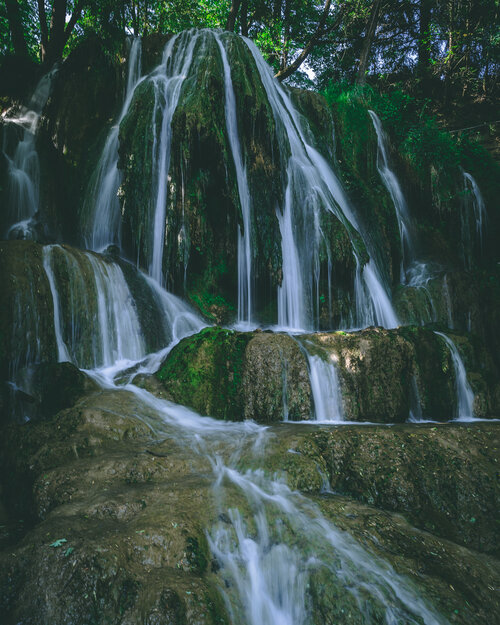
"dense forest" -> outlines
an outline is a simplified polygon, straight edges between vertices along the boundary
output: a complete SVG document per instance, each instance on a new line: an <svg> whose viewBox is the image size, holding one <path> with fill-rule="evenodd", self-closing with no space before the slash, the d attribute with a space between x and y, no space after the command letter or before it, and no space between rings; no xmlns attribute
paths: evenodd
<svg viewBox="0 0 500 625"><path fill-rule="evenodd" d="M374 1L355 0L316 2L312 0L243 0L230 2L226 0L192 0L167 2L90 0L42 2L6 0L0 8L0 54L47 65L66 57L84 38L97 35L105 41L110 55L119 47L124 34L139 36L155 33L177 32L190 28L222 28L254 39L280 80L290 78L292 82L321 90L337 82L377 85L385 89L397 87L416 97L432 99L432 105L446 110L460 100L491 105L498 92L498 73L500 61L498 22L500 17L498 4L493 0L449 0L434 2L424 0Z"/></svg>
<svg viewBox="0 0 500 625"><path fill-rule="evenodd" d="M499 0L7 0L0 2L0 578L0 625L492 625L500 611L500 488L498 462L500 426L500 84Z"/></svg>

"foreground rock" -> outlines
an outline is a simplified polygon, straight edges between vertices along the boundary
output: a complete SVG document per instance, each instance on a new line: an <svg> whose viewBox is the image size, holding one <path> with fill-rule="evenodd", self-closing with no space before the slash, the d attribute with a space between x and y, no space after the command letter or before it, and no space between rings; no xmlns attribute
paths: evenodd
<svg viewBox="0 0 500 625"><path fill-rule="evenodd" d="M400 425L389 427L369 426L316 427L313 432L298 426L281 429L276 449L269 456L268 467L272 470L285 470L290 484L297 489L314 491L328 486L333 492L388 511L403 513L412 524L422 529L475 550L499 556L500 530L497 520L497 512L500 506L500 485L498 481L500 437L500 422L480 422L467 424L417 425Z"/></svg>
<svg viewBox="0 0 500 625"><path fill-rule="evenodd" d="M137 402L129 393L99 393L44 423L10 426L3 434L2 499L9 513L0 553L0 611L4 622L32 624L44 623L86 625L90 623L186 623L217 624L226 622L225 611L210 571L210 557L204 532L211 509L207 482L190 462L180 456L172 440L163 441L153 434L152 426L128 415L138 410Z"/></svg>
<svg viewBox="0 0 500 625"><path fill-rule="evenodd" d="M183 427L168 426L134 395L125 391L105 391L93 394L47 421L5 427L1 437L0 512L4 531L0 534L0 611L6 623L72 625L132 625L138 623L221 624L230 622L220 592L219 564L210 555L205 534L216 522L231 523L226 515L221 515L212 495L212 469L207 458L182 443ZM292 488L303 492L339 530L349 533L368 551L417 585L420 593L451 623L487 625L500 606L492 588L499 585L498 532L493 520L498 504L498 486L495 480L499 424L489 423L470 426L424 426L315 428L286 425L274 427L263 454L256 454L253 444L243 448L238 469L263 467L266 473L281 472ZM344 590L342 580L323 567L312 567L309 580L311 623L361 624L366 621L352 595ZM228 485L225 497L245 515L245 501ZM288 519L280 517L281 537L300 547L300 536L288 536ZM376 606L365 604L373 618L384 618ZM324 490L327 483L338 495Z"/></svg>
<svg viewBox="0 0 500 625"><path fill-rule="evenodd" d="M169 354L156 375L156 380L160 382L163 396L193 408L199 413L232 420L252 419L264 423L281 421L287 418L294 421L315 419L314 404L309 379L310 357L318 356L327 363L335 363L340 382L345 420L390 423L401 423L407 421L411 410L420 411L423 418L444 421L452 419L455 415L456 395L454 370L449 350L444 341L432 331L414 327L393 330L371 328L357 332L324 333L294 337L260 331L243 333L219 328L209 328L180 342ZM480 369L475 350L466 337L461 336L456 339L469 367L469 380L475 393L475 416L485 416L496 410L496 394L486 380L492 377L484 366ZM142 381L152 392L158 393L158 383Z"/></svg>

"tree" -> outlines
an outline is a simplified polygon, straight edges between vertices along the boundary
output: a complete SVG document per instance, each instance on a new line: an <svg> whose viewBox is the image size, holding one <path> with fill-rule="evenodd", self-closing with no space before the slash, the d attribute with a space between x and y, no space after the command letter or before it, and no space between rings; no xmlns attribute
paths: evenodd
<svg viewBox="0 0 500 625"><path fill-rule="evenodd" d="M365 35L363 41L356 82L363 85L366 81L366 76L369 58L377 26L381 4L381 0L374 0L368 21Z"/></svg>
<svg viewBox="0 0 500 625"><path fill-rule="evenodd" d="M25 38L20 8L20 3L15 0L6 0L6 5L7 15L13 48L15 53L20 56L28 57L28 49Z"/></svg>
<svg viewBox="0 0 500 625"><path fill-rule="evenodd" d="M37 0L41 36L40 47L40 53L42 62L48 65L51 65L62 58L63 51L82 13L84 6L84 0L78 0L72 3L72 7L68 6L68 0L53 0L51 4L50 23L49 27L47 21L46 2L43 0ZM66 25L66 18L68 11L72 9L72 13L69 20Z"/></svg>

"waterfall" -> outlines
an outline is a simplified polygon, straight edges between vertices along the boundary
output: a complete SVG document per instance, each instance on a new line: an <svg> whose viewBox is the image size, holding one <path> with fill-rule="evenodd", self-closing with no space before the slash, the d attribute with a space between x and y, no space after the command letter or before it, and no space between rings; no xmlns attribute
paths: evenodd
<svg viewBox="0 0 500 625"><path fill-rule="evenodd" d="M86 237L86 244L88 248L97 251L101 251L111 244L120 245L120 221L121 213L118 192L121 181L121 174L118 168L119 127L129 108L135 89L141 81L141 38L134 38L130 50L128 64L128 73L124 103L117 123L111 128L90 185L86 195L85 210L91 217L91 230Z"/></svg>
<svg viewBox="0 0 500 625"><path fill-rule="evenodd" d="M383 183L390 195L395 209L400 234L402 258L401 265L401 283L406 283L408 279L407 273L409 265L415 260L415 252L414 227L409 212L408 207L396 175L390 167L386 146L386 138L380 120L374 111L368 110L376 133L378 146L377 155L377 168Z"/></svg>
<svg viewBox="0 0 500 625"><path fill-rule="evenodd" d="M462 170L466 195L466 200L465 211L469 210L472 206L472 213L474 221L474 233L479 245L479 253L483 254L484 236L484 231L487 220L486 206L482 194L476 181L472 175ZM462 220L462 234L464 253L469 255L465 258L465 265L470 269L472 265L472 258L473 250L470 239L469 216L467 213Z"/></svg>
<svg viewBox="0 0 500 625"><path fill-rule="evenodd" d="M241 459L251 454L253 465L265 456L274 436L264 428L253 423L220 422L206 417L202 418L190 410L153 397L146 391L129 384L123 389L134 393L153 427L171 437L190 454L207 463L207 475L212 476L215 502L215 522L207 532L208 542L216 564L221 589L232 623L255 625L305 625L313 620L314 609L309 595L315 576L323 574L328 590L347 595L350 608L357 621L369 625L375 608L381 622L390 625L401 622L411 625L446 625L448 621L427 604L411 581L398 573L385 561L325 518L316 504L296 491L292 491L283 480L276 476L267 476L262 469L246 470L240 468Z"/></svg>
<svg viewBox="0 0 500 625"><path fill-rule="evenodd" d="M216 491L222 503L234 491L244 498L243 504L248 509L244 515L237 509L228 506L220 516L228 521L219 521L209 534L209 545L217 561L222 567L219 573L223 580L222 590L231 609L232 622L254 625L304 625L313 621L307 595L315 575L324 573L331 589L351 597L353 612L360 623L371 625L373 605L378 606L381 619L376 622L392 625L399 623L435 625L447 623L447 619L439 616L421 597L409 581L395 572L391 566L365 548L325 519L317 507L276 479L267 479L262 471L248 471L244 473L220 461L213 463L216 480Z"/></svg>
<svg viewBox="0 0 500 625"><path fill-rule="evenodd" d="M44 247L44 267L50 284L54 306L54 327L58 350L59 361L69 360L81 367L109 366L120 360L140 360L145 354L145 347L141 328L133 299L120 267L114 263L105 261L89 252L71 253L61 246L56 245ZM68 278L64 300L59 295L59 288L57 272L62 279L64 271ZM99 340L95 340L96 328ZM59 272L54 270L59 264Z"/></svg>
<svg viewBox="0 0 500 625"><path fill-rule="evenodd" d="M152 254L149 265L149 273L161 286L164 282L162 265L163 261L163 251L165 236L165 222L169 180L168 176L170 165L172 129L172 121L179 99L183 83L187 76L193 57L194 46L200 36L197 32L188 31L172 37L167 44L164 51L162 63L153 73L149 79L153 83L155 100L152 118L153 138L153 202L154 208L152 238Z"/></svg>
<svg viewBox="0 0 500 625"><path fill-rule="evenodd" d="M415 423L419 422L423 420L421 397L418 389L417 380L415 375L412 376L410 391L410 408L408 422Z"/></svg>
<svg viewBox="0 0 500 625"><path fill-rule="evenodd" d="M308 364L311 389L313 396L316 421L323 422L342 422L344 418L342 402L342 396L337 372L334 363L324 360L321 356L308 354Z"/></svg>
<svg viewBox="0 0 500 625"><path fill-rule="evenodd" d="M243 232L238 231L238 322L248 325L252 323L252 265L251 242L251 201L246 172L239 139L237 122L236 103L231 76L231 71L226 52L220 35L214 34L219 48L224 69L225 103L226 126L236 172L237 182L243 222Z"/></svg>
<svg viewBox="0 0 500 625"><path fill-rule="evenodd" d="M56 342L58 353L58 362L62 362L71 361L67 347L62 337L60 311L59 295L53 271L52 270L50 257L51 255L51 248L46 246L43 250L43 266L48 279L53 300L54 318L54 327Z"/></svg>
<svg viewBox="0 0 500 625"><path fill-rule="evenodd" d="M22 139L18 139L12 158L8 153L8 132L5 133L3 151L7 160L8 168L7 206L9 207L9 227L5 238L16 238L31 239L36 238L33 228L33 218L39 210L39 191L40 165L35 143L36 134L41 114L50 94L54 77L58 69L54 68L42 77L38 83L27 107L22 107L20 113L13 117L4 117L4 121L15 129L16 133L22 132Z"/></svg>
<svg viewBox="0 0 500 625"><path fill-rule="evenodd" d="M201 319L179 298L168 292L158 285L156 281L148 276L143 276L153 295L158 307L163 327L164 337L161 341L166 345L178 341L189 334L200 331L205 325Z"/></svg>
<svg viewBox="0 0 500 625"><path fill-rule="evenodd" d="M291 329L311 329L313 325L312 313L306 302L309 295L318 290L319 278L318 262L320 241L324 240L319 217L321 208L334 214L350 233L352 229L361 234L361 230L340 182L326 161L312 145L307 136L308 132L285 90L273 77L268 66L254 44L250 40L245 39L256 65L274 115L280 149L283 159L288 153L287 177L283 208L277 212L282 240L282 283L278 290L278 326ZM375 323L393 328L399 324L382 281L379 269L373 260L369 269L359 273L364 282L363 290L367 295L358 308L363 314L358 323L363 324L363 317L370 313ZM354 254L359 265L359 254L352 239Z"/></svg>
<svg viewBox="0 0 500 625"><path fill-rule="evenodd" d="M455 419L459 421L469 421L474 419L474 394L467 379L467 374L464 364L457 347L450 337L440 332L436 331L435 333L443 338L449 349L455 373L455 385L457 401L456 411L456 415Z"/></svg>

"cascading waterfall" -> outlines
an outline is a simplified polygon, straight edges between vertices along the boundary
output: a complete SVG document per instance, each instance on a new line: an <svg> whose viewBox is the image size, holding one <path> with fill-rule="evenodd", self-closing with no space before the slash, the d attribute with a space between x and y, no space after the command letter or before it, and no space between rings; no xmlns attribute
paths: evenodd
<svg viewBox="0 0 500 625"><path fill-rule="evenodd" d="M9 227L5 238L30 239L35 238L33 219L39 209L39 186L40 170L38 154L36 149L35 140L41 114L50 94L54 77L58 69L54 68L42 77L38 83L27 107L22 107L20 113L14 117L4 117L4 121L18 132L22 131L22 139L18 140L12 157L9 156L8 142L9 133L5 132L3 151L8 163L8 185L7 204L9 208Z"/></svg>
<svg viewBox="0 0 500 625"><path fill-rule="evenodd" d="M461 421L469 421L474 419L474 394L470 385L467 379L467 374L464 364L457 347L450 337L440 332L435 332L438 336L442 337L449 349L453 364L455 375L455 386L457 399L456 414L456 420Z"/></svg>
<svg viewBox="0 0 500 625"><path fill-rule="evenodd" d="M320 356L315 354L308 354L308 362L310 383L313 396L316 421L321 422L342 422L344 418L342 402L342 396L337 372L333 362L328 362Z"/></svg>
<svg viewBox="0 0 500 625"><path fill-rule="evenodd" d="M483 254L484 240L484 231L487 220L486 206L478 184L472 175L462 170L466 195L465 210L469 212L472 207L472 214L474 221L474 234L478 243L479 254ZM469 213L467 213L462 221L462 235L464 251L466 255L465 262L466 266L470 269L472 265L473 244L470 240Z"/></svg>
<svg viewBox="0 0 500 625"><path fill-rule="evenodd" d="M108 367L119 361L139 361L146 355L146 329L143 325L138 308L122 270L118 264L93 253L73 250L57 245L51 245L43 248L43 264L50 286L54 307L54 329L59 361L69 361L83 368ZM150 291L155 307L154 313L162 330L156 338L153 347L157 349L202 328L204 324L181 300L165 291L152 279L137 272L137 276L145 291Z"/></svg>
<svg viewBox="0 0 500 625"><path fill-rule="evenodd" d="M54 332L58 361L70 361L83 368L110 368L92 375L107 389L131 391L143 407L146 421L154 412L170 437L211 466L218 519L207 533L208 543L220 567L221 588L234 623L254 625L306 625L314 610L308 593L314 576L321 572L350 599L358 622L369 625L376 622L441 625L449 623L422 599L413 584L376 555L325 519L317 505L288 487L278 476L268 477L263 470L242 471L243 452L250 448L256 461L265 445L272 445L272 435L255 423L235 424L218 422L157 398L129 383L117 388L114 376L121 367L123 375L132 362L142 361L142 371L152 373L161 360L152 356L146 363L145 327L124 270L117 262L96 254L54 245L43 248L43 264L52 295ZM350 231L362 232L338 178L323 157L310 144L304 126L285 90L275 82L256 47L247 40L274 114L282 155L289 154L284 204L277 214L282 241L283 279L278 291L278 325L300 331L314 326L313 302L319 299L319 248L325 238L321 228L321 210L331 211ZM251 199L239 136L230 67L222 35L190 32L171 37L164 51L162 63L147 79L154 87L153 132L153 183L152 248L148 277L138 273L137 279L155 302L163 333L155 347L163 347L162 355L184 336L201 329L203 323L183 302L161 288L173 116L200 37L214 36L220 51L224 72L226 125L236 173L244 228L238 232L238 321L251 324L253 295L251 229ZM117 195L120 179L118 168L118 131L140 79L140 40L134 40L130 55L126 97L118 123L111 129L96 174L93 226L87 245L97 250L120 241L120 210ZM353 251L357 264L355 281L356 323L362 326L376 324L393 327L399 324L374 256L363 266L354 240ZM339 422L344 420L341 390L334 362L308 352L309 374L317 421ZM379 120L379 166L387 175L387 185L399 190L401 205L397 208L405 265L414 261L411 224L399 185L388 164ZM473 419L473 395L458 350L449 337L437 331L449 347L455 369L458 420ZM283 368L283 413L287 416L287 364ZM417 384L413 381L416 400L411 419L421 419ZM33 356L30 361L39 359L38 330L34 327ZM236 492L241 511L230 504ZM18 317L23 315L22 305L18 303Z"/></svg>
<svg viewBox="0 0 500 625"><path fill-rule="evenodd" d="M151 396L147 391L128 384L123 389L133 392L145 408L144 412L151 420L156 414L168 434L188 450L206 460L212 468L218 519L207 533L210 548L219 566L220 585L232 622L253 625L302 625L311 622L312 609L308 595L311 578L323 571L334 588L351 596L351 605L361 624L372 624L373 609L377 610L386 625L404 622L413 625L445 625L449 622L425 602L412 582L394 571L391 566L324 518L318 507L305 497L293 491L278 477L270 478L261 470L244 471L238 467L243 452L250 449L255 458L263 457L273 437L264 428L253 423L222 423L206 417L202 418L188 409ZM230 504L235 498L242 504L243 512Z"/></svg>
<svg viewBox="0 0 500 625"><path fill-rule="evenodd" d="M249 39L245 39L255 61L275 119L280 149L283 156L289 153L284 205L278 215L282 240L283 276L282 283L278 290L278 326L289 329L312 329L313 318L310 308L306 304L309 294L319 290L319 277L318 262L320 242L324 240L319 217L321 208L332 212L348 230L361 231L347 198L338 179L326 161L308 140L307 132L287 93L272 76L269 68L257 48ZM362 327L367 319L386 327L397 327L398 321L374 260L372 260L370 267L359 272L363 279L363 302L358 304L358 324ZM353 241L353 252L359 265L359 254ZM362 292L359 286L356 295Z"/></svg>
<svg viewBox="0 0 500 625"><path fill-rule="evenodd" d="M368 110L371 119L377 136L377 168L383 183L390 195L394 206L398 222L401 244L402 261L401 262L401 283L404 284L408 282L408 271L409 267L416 259L416 252L414 228L407 204L397 177L390 167L386 144L386 140L381 121L373 110Z"/></svg>
<svg viewBox="0 0 500 625"><path fill-rule="evenodd" d="M81 367L109 366L120 360L139 360L146 354L142 332L131 294L120 267L114 263L105 261L88 252L72 254L60 246L46 246L43 251L44 257L44 266L50 284L54 305L54 325L59 357L59 361L69 360ZM54 265L64 263L64 270L68 276L69 298L60 299ZM94 333L97 326L99 339L95 340ZM85 301L77 301L83 294Z"/></svg>
<svg viewBox="0 0 500 625"><path fill-rule="evenodd" d="M111 244L120 245L120 220L121 214L118 193L121 180L121 175L118 165L119 132L120 124L128 111L135 89L140 82L141 70L141 38L134 38L131 45L128 63L128 72L124 103L118 121L111 129L109 133L90 186L88 190L85 209L91 216L92 230L86 235L86 244L88 248L97 251L101 251Z"/></svg>
<svg viewBox="0 0 500 625"><path fill-rule="evenodd" d="M161 65L155 70L149 79L153 83L155 100L152 118L153 138L153 189L152 194L154 208L152 238L152 253L149 265L149 273L161 286L164 282L162 265L163 261L163 250L165 238L165 221L168 192L170 160L171 155L172 121L179 99L183 83L186 78L193 59L193 52L198 39L204 35L193 31L188 31L175 36L170 39L165 48Z"/></svg>
<svg viewBox="0 0 500 625"><path fill-rule="evenodd" d="M238 231L238 323L250 325L252 321L252 295L253 289L252 276L251 225L251 198L239 138L238 131L235 96L231 76L231 70L224 45L219 34L214 34L220 51L224 69L225 101L226 126L235 168L243 223L243 232Z"/></svg>

